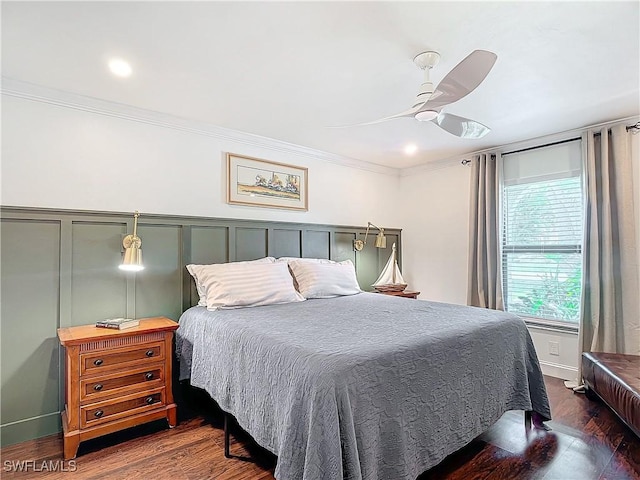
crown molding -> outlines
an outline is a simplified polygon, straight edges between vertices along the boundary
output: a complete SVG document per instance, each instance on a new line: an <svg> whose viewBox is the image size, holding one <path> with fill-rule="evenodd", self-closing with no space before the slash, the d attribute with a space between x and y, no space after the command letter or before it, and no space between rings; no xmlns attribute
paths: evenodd
<svg viewBox="0 0 640 480"><path fill-rule="evenodd" d="M7 96L117 118L219 139L270 150L277 152L292 153L311 159L319 160L339 165L396 177L400 175L400 169L380 165L262 136L230 129L199 121L101 99L72 93L3 76L0 93Z"/></svg>
<svg viewBox="0 0 640 480"><path fill-rule="evenodd" d="M427 162L426 163L404 168L400 170L400 177L406 177L422 173L451 167L455 165L459 166L461 161L471 155L470 153L461 153L461 154L454 156Z"/></svg>

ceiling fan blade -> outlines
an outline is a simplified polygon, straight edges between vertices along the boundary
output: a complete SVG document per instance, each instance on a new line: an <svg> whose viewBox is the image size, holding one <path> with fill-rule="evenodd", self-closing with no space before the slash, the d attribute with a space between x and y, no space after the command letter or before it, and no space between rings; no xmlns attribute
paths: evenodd
<svg viewBox="0 0 640 480"><path fill-rule="evenodd" d="M490 132L490 128L478 122L469 119L446 113L440 113L437 117L432 120L435 123L449 133L450 133L461 138L470 139L477 139L481 138Z"/></svg>
<svg viewBox="0 0 640 480"><path fill-rule="evenodd" d="M436 88L434 96L421 107L420 110L434 110L462 99L480 85L495 64L497 57L495 53L483 50L475 50L464 59L446 75ZM435 96L436 91L441 93Z"/></svg>
<svg viewBox="0 0 640 480"><path fill-rule="evenodd" d="M354 124L338 126L330 126L326 128L342 128L358 126L363 126L375 124L394 119L398 118L407 117L413 117L424 104L421 104L408 110L397 114L372 121L363 123Z"/></svg>

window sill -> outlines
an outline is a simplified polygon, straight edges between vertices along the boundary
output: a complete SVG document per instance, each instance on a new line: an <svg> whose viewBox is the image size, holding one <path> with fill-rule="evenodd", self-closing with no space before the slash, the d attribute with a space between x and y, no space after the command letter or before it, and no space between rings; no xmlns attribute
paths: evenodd
<svg viewBox="0 0 640 480"><path fill-rule="evenodd" d="M577 335L580 327L576 324L572 324L550 321L543 319L536 318L532 317L527 317L521 316L525 322L527 326L535 329L558 332L574 334Z"/></svg>

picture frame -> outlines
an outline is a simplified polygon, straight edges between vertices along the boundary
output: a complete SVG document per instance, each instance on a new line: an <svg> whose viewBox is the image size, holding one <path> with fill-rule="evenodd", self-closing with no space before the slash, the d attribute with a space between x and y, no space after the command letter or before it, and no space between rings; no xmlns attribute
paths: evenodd
<svg viewBox="0 0 640 480"><path fill-rule="evenodd" d="M227 153L227 203L237 205L253 206L308 211L308 172L307 168L231 153Z"/></svg>

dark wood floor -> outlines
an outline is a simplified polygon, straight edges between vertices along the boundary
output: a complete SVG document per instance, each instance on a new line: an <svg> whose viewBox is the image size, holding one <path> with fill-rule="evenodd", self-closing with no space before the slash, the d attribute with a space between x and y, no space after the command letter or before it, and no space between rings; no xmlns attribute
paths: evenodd
<svg viewBox="0 0 640 480"><path fill-rule="evenodd" d="M640 440L603 404L567 390L559 379L545 377L555 419L549 423L552 432L534 431L527 437L524 432L522 412L508 412L492 428L438 465L420 476L419 480L539 479L544 480L615 480L640 479ZM47 471L18 473L6 471L7 461L32 460L41 471L42 462L61 460L62 443L59 436L51 436L2 449L2 479L25 478L44 480L57 478L94 479L248 480L272 479L276 458L257 446L244 434L232 442L232 455L249 456L259 463L246 462L240 458L225 459L223 455L223 437L220 413L204 395L192 391L185 400L187 407L181 408L182 421L171 431L159 422L82 443L75 464L77 471L65 473ZM72 464L65 462L64 467L69 470Z"/></svg>

